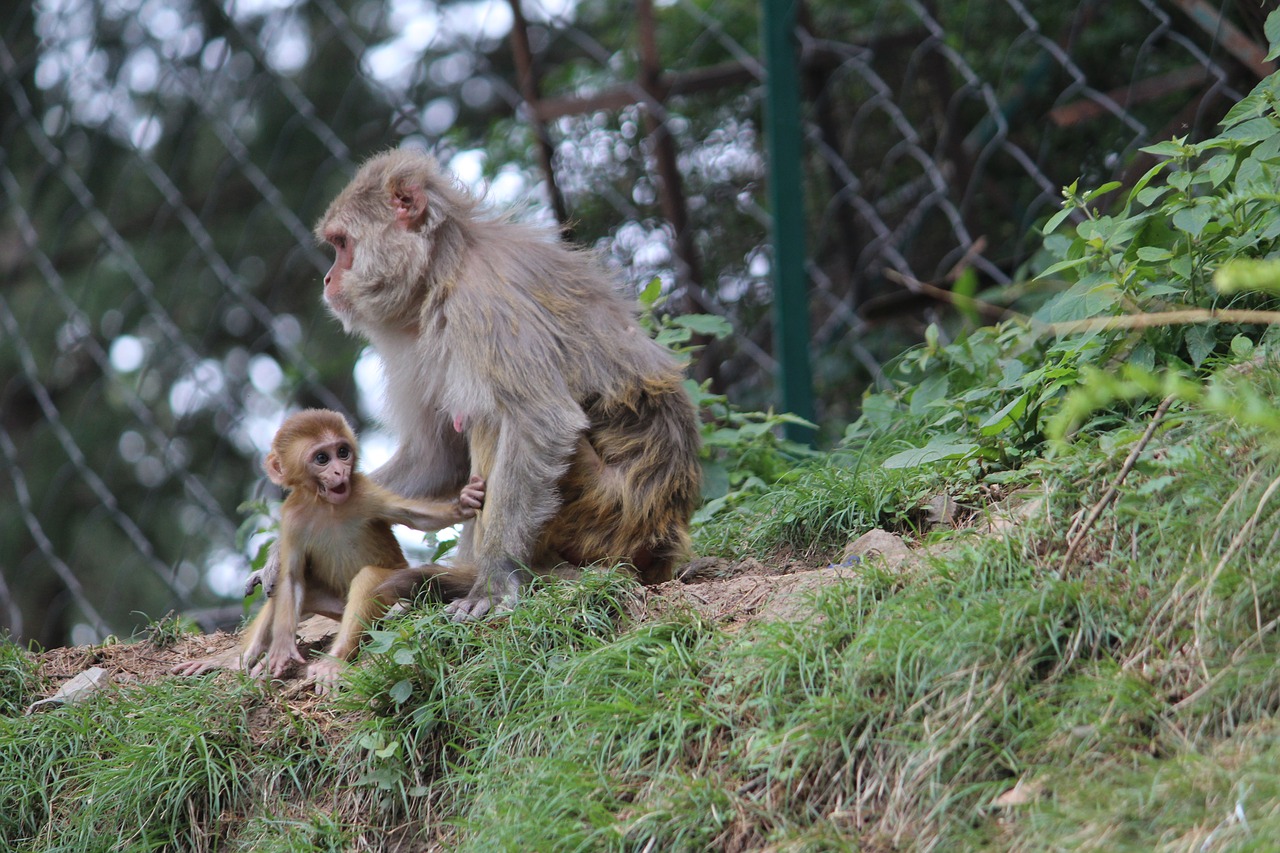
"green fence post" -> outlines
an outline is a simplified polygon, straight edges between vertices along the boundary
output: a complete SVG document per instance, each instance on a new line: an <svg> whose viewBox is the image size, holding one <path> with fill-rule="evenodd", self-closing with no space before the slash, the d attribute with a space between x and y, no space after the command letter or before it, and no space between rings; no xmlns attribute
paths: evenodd
<svg viewBox="0 0 1280 853"><path fill-rule="evenodd" d="M801 161L802 143L799 82L794 39L796 0L763 0L762 38L767 69L766 129L774 251L774 354L777 359L782 409L811 421L815 419L809 351L810 337L805 250L805 215ZM798 425L786 425L787 438L808 443L813 439L812 431Z"/></svg>

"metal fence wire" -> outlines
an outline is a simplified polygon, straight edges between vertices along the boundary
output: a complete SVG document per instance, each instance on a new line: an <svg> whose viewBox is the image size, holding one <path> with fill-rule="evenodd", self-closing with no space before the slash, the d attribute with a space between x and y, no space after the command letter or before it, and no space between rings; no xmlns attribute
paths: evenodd
<svg viewBox="0 0 1280 853"><path fill-rule="evenodd" d="M235 621L247 547L235 533L250 515L238 505L258 492L256 459L287 407L318 404L349 412L366 430L369 457L387 443L376 433L377 362L322 311L319 280L329 262L309 227L364 156L391 145L427 146L494 205L520 204L606 257L628 288L661 278L669 312L715 314L732 322L734 336L708 347L692 369L743 407L766 407L775 399L771 228L759 0L17 0L0 15L0 507L0 624L16 638L55 645L126 633L174 608L198 614L206 625ZM1011 285L1040 246L1032 228L1055 209L1064 183L1130 180L1147 167L1140 147L1171 136L1202 135L1270 69L1261 24L1273 2L1185 0L982 0L811 0L795 4L801 116L811 360L819 420L829 429L856 416L859 395L946 305L938 297L962 278L996 292Z"/></svg>

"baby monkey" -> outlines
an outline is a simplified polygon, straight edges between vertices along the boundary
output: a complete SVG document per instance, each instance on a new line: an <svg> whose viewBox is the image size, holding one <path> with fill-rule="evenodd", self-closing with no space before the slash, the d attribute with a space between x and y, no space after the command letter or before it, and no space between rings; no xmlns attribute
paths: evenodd
<svg viewBox="0 0 1280 853"><path fill-rule="evenodd" d="M474 474L454 501L400 498L357 471L357 439L343 415L330 410L308 409L288 417L276 434L264 466L270 480L288 492L281 509L278 543L281 569L274 592L251 623L239 647L229 653L175 665L173 673L194 676L218 668L250 668L254 676L268 670L273 677L282 677L294 663L305 663L294 636L304 614L319 614L340 620L340 628L326 655L309 663L308 674L322 691L333 683L343 663L353 658L367 625L385 613L397 596L398 585L390 581L395 572L409 568L391 525L402 524L429 532L473 518L484 502L484 479Z"/></svg>

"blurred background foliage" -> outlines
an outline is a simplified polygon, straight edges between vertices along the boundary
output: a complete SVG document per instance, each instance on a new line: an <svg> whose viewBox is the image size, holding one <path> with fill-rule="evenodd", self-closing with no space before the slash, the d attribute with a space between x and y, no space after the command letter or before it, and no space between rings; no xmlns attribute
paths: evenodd
<svg viewBox="0 0 1280 853"><path fill-rule="evenodd" d="M718 315L735 330L699 355L693 371L719 406L765 410L776 398L771 336L771 262L759 7L757 0L525 0L224 0L16 0L0 14L0 508L0 626L16 638L53 646L128 633L176 608L209 626L234 624L251 542L237 541L242 501L265 496L256 459L288 407L319 405L345 410L363 427L374 464L391 440L377 432L378 363L326 315L319 281L330 260L310 235L311 224L365 156L392 145L426 146L496 204L521 206L602 253L637 294L657 278L667 312ZM841 435L888 362L921 339L931 322L946 336L995 317L952 312L952 291L981 296L994 309L1035 306L1050 285L1027 283L1040 261L1037 226L1057 211L1066 183L1132 185L1154 162L1139 148L1173 136L1203 138L1264 73L1262 21L1274 3L1113 0L936 3L919 0L812 0L798 5L812 338L820 443Z"/></svg>

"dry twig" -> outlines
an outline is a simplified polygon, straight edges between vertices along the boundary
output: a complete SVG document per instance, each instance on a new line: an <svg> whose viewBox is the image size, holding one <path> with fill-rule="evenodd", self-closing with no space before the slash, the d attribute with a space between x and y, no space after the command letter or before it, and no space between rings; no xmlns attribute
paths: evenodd
<svg viewBox="0 0 1280 853"><path fill-rule="evenodd" d="M1092 527L1102 513L1116 497L1120 487L1154 434L1156 428L1176 398L1171 394L1160 403L1150 423L1142 436L1131 450L1116 478L1098 503L1094 507L1069 544L1064 560L1064 569L1069 568L1077 551Z"/></svg>

